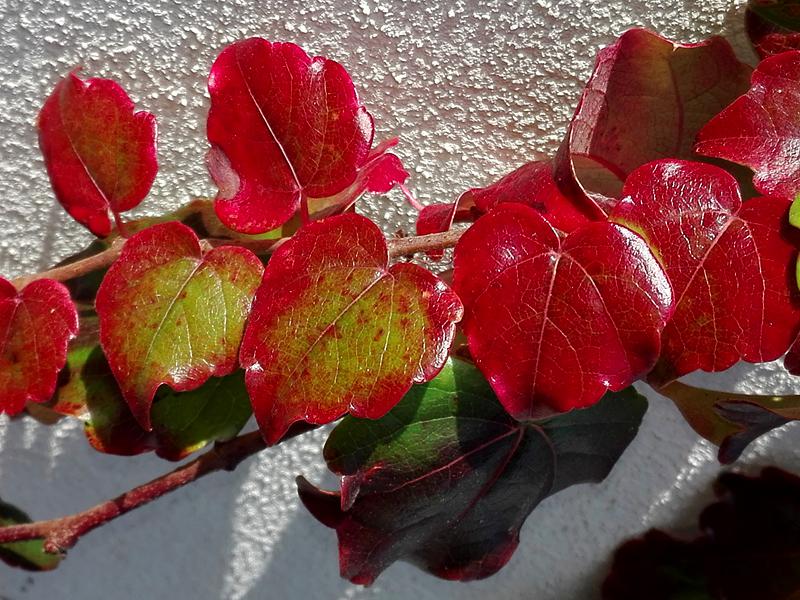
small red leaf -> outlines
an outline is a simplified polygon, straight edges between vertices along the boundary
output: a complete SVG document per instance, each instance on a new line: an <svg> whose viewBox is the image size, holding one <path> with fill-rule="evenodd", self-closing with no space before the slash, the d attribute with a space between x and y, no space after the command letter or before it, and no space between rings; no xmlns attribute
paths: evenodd
<svg viewBox="0 0 800 600"><path fill-rule="evenodd" d="M56 197L69 214L96 235L104 237L110 234L112 226L109 213L115 216L138 205L149 192L157 171L155 116L146 112L134 112L134 104L122 88L112 80L92 78L82 82L73 72L58 83L39 114L39 143Z"/></svg>
<svg viewBox="0 0 800 600"><path fill-rule="evenodd" d="M672 294L669 281L643 240L626 228L604 222L588 224L574 231L564 241L536 211L526 206L511 203L498 206L464 234L455 249L454 287L465 304L464 328L472 355L509 413L519 419L535 418L593 404L608 390L621 390L651 368L659 355L659 334L672 310Z"/></svg>
<svg viewBox="0 0 800 600"><path fill-rule="evenodd" d="M729 103L746 90L750 68L738 60L728 42L718 36L697 44L677 44L643 29L633 29L624 33L615 43L598 54L594 71L584 91L565 140L555 161L555 178L564 193L587 208L606 209L586 192L594 192L610 198L617 198L627 175L642 164L661 158L691 158L696 134L705 123Z"/></svg>
<svg viewBox="0 0 800 600"><path fill-rule="evenodd" d="M479 213L475 208L474 203L467 192L460 197L456 202L447 204L434 204L423 207L418 216L416 226L416 235L425 235L444 232L449 230L455 221L473 221ZM426 253L431 259L438 260L444 256L444 250L432 250Z"/></svg>
<svg viewBox="0 0 800 600"><path fill-rule="evenodd" d="M133 414L145 429L150 430L150 409L156 389L163 383L178 391L198 389L209 377L226 375L235 369L237 352L254 293L261 279L263 267L255 255L243 248L220 247L203 254L198 238L192 230L179 222L168 222L142 231L127 241L119 258L108 271L97 293L96 307L100 320L100 340L112 371Z"/></svg>
<svg viewBox="0 0 800 600"><path fill-rule="evenodd" d="M262 233L280 226L295 214L303 197L326 197L338 194L354 183L359 168L367 161L373 135L372 117L360 103L350 77L340 64L322 57L310 57L299 47L290 43L272 43L260 38L251 38L230 45L217 58L212 68L208 84L211 100L207 126L208 139L212 146L208 161L210 173L220 189L215 206L218 216L226 226L243 233Z"/></svg>
<svg viewBox="0 0 800 600"><path fill-rule="evenodd" d="M442 281L421 267L404 262L388 268L388 251L385 239L379 229L365 217L350 213L311 223L278 249L268 264L242 344L240 358L257 420L268 443L276 443L292 423L301 420L318 424L330 422L347 412L366 418L379 418L394 406L413 383L427 381L436 375L445 362L462 309L459 299Z"/></svg>
<svg viewBox="0 0 800 600"><path fill-rule="evenodd" d="M800 97L800 51L792 51L771 57L761 62L752 77L752 86L748 92L736 100L706 125L699 134L696 149L698 153L727 160L747 166L754 170L754 185L761 193L793 200L800 190Z"/></svg>
<svg viewBox="0 0 800 600"><path fill-rule="evenodd" d="M16 414L22 411L27 401L42 402L49 400L55 389L58 373L65 364L68 343L78 332L78 314L67 290L62 284L52 280L42 279L33 281L20 292L6 279L0 278L0 413Z"/></svg>
<svg viewBox="0 0 800 600"><path fill-rule="evenodd" d="M675 313L663 332L661 360L651 379L660 385L697 369L712 371L725 370L741 359L752 362L772 361L786 352L800 326L800 311L796 287L792 283L797 251L787 218L790 202L775 198L756 198L743 204L735 179L720 168L701 163L664 160L646 165L632 173L625 184L624 196L611 216L612 221L626 225L642 235L659 258L672 283L676 299Z"/></svg>

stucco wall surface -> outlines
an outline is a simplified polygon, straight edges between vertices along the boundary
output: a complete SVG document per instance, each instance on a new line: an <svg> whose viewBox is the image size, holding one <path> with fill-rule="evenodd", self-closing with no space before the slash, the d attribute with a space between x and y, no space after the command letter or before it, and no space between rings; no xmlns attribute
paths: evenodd
<svg viewBox="0 0 800 600"><path fill-rule="evenodd" d="M191 196L213 195L214 189L203 167L207 71L217 52L228 42L252 35L297 42L311 52L336 59L348 68L377 123L378 138L400 135L399 153L413 174L409 184L424 202L449 200L470 186L485 184L527 160L544 157L555 151L598 49L630 26L643 25L685 42L721 32L730 37L744 58L753 60L742 33L743 2L720 0L532 0L525 2L362 0L354 4L342 1L218 0L0 0L0 183L0 274L12 276L46 267L89 240L53 200L37 148L34 121L40 104L58 79L78 64L88 75L117 78L138 104L158 116L160 171L153 190L136 214L154 213L179 206ZM233 473L216 474L118 520L81 541L57 572L34 576L0 567L0 599L336 599L343 598L554 600L594 598L613 549L622 539L655 525L691 524L718 469L712 448L692 433L669 402L650 393L651 405L640 434L604 484L571 488L544 502L523 528L521 545L508 566L491 580L468 584L442 583L403 563L391 567L370 590L353 586L338 577L335 535L308 516L298 504L293 481L297 473L333 486L320 457L326 431L316 431L249 460ZM27 419L11 423L0 418L0 494L40 518L75 512L171 468L151 455L127 459L99 455L90 449L75 422L46 428ZM796 469L800 463L800 427L786 427L762 439L743 457L744 468L773 463ZM728 389L800 391L775 365L738 368L722 377L698 376L710 385ZM396 193L361 206L389 232L411 229L411 215Z"/></svg>

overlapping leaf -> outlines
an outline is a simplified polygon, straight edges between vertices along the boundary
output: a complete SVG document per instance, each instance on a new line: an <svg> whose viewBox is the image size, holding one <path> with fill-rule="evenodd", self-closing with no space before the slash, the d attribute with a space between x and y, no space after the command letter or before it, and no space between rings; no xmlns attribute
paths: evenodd
<svg viewBox="0 0 800 600"><path fill-rule="evenodd" d="M588 224L574 231L563 242L549 224L531 207L511 203L498 206L463 235L455 249L454 287L465 305L464 328L472 355L509 413L520 420L592 405L609 389L621 390L650 369L658 358L660 333L672 309L672 292L665 274L643 240L629 229L605 222Z"/></svg>
<svg viewBox="0 0 800 600"><path fill-rule="evenodd" d="M39 114L39 142L54 191L58 200L71 215L96 235L106 237L113 226L108 214L118 215L137 206L148 193L157 172L155 116L146 112L134 112L134 104L121 87L111 80L93 78L83 81L74 73L70 73L55 88Z"/></svg>
<svg viewBox="0 0 800 600"><path fill-rule="evenodd" d="M786 51L800 49L800 2L796 0L749 0L745 16L746 30L752 44L762 59Z"/></svg>
<svg viewBox="0 0 800 600"><path fill-rule="evenodd" d="M483 376L470 364L453 358L439 376L428 384L415 386L389 414L376 421L348 417L334 429L324 449L329 469L342 476L341 493L325 492L298 478L301 500L317 519L338 531L341 575L356 583L369 584L394 561L405 560L445 579L468 580L489 577L507 563L519 543L519 529L532 510L547 496L577 483L602 481L635 435L646 408L646 401L632 389L610 394L598 405L538 424L522 424L509 417L498 403Z"/></svg>
<svg viewBox="0 0 800 600"><path fill-rule="evenodd" d="M165 383L177 391L187 391L197 388L211 376L223 376L235 370L237 353L253 297L264 269L254 254L242 248L222 247L203 253L197 237L187 226L172 221L146 229L128 240L119 259L108 271L97 294L96 308L100 319L100 340L111 369L134 416L145 429L151 429L150 407L157 388Z"/></svg>
<svg viewBox="0 0 800 600"><path fill-rule="evenodd" d="M615 43L598 54L594 71L584 91L565 140L555 160L556 180L564 193L586 211L594 208L593 218L608 207L598 195L617 198L627 175L643 164L661 158L690 158L697 133L705 123L747 89L750 68L739 61L727 41L717 36L699 44L679 45L640 28L626 31Z"/></svg>
<svg viewBox="0 0 800 600"><path fill-rule="evenodd" d="M44 542L40 538L26 541L0 544L0 560L11 566L31 571L47 571L55 569L61 561L61 555L46 553L43 548ZM4 526L22 524L31 522L30 517L18 508L0 500L0 527Z"/></svg>
<svg viewBox="0 0 800 600"><path fill-rule="evenodd" d="M671 600L684 599L713 600L794 600L800 592L800 565L797 558L800 553L800 478L775 468L767 468L756 478L734 473L724 473L716 480L715 491L719 500L702 511L699 524L701 535L691 541L675 537L658 530L651 530L642 537L628 542L617 550L612 571L603 585L603 598L607 600Z"/></svg>
<svg viewBox="0 0 800 600"><path fill-rule="evenodd" d="M260 38L252 38L229 45L214 62L209 79L211 102L207 127L208 139L212 146L208 159L209 171L220 189L216 202L217 213L224 224L234 230L249 234L266 232L279 226L291 218L306 199L331 197L348 191L351 202L366 189L385 190L406 177L397 157L382 158L386 145L377 153L370 153L373 136L373 120L359 100L350 77L340 64L322 57L311 57L292 43L272 43Z"/></svg>
<svg viewBox="0 0 800 600"><path fill-rule="evenodd" d="M23 410L26 402L43 402L49 399L55 388L58 373L65 363L68 343L78 332L78 315L67 289L56 281L45 279L36 280L29 284L20 292L7 280L0 278L0 413L16 414Z"/></svg>
<svg viewBox="0 0 800 600"><path fill-rule="evenodd" d="M662 357L651 379L658 386L697 369L716 371L727 369L740 359L755 362L774 360L786 352L800 327L800 308L796 286L790 284L797 255L796 237L788 223L789 202L776 198L756 198L743 204L735 180L728 173L714 166L685 161L656 161L635 171L626 182L622 200L611 215L611 220L629 227L643 236L661 262L672 284L676 300L675 312L662 334Z"/></svg>
<svg viewBox="0 0 800 600"><path fill-rule="evenodd" d="M753 74L751 89L731 104L704 127L698 136L696 149L698 153L727 160L747 166L754 170L754 184L761 193L793 200L800 191L800 50L780 54L763 60Z"/></svg>
<svg viewBox="0 0 800 600"><path fill-rule="evenodd" d="M268 264L242 344L240 362L247 372L246 381L257 420L268 443L276 443L293 422L328 423L348 411L357 416L378 418L391 409L414 382L428 381L444 365L463 306L454 293L438 278L415 264L401 263L388 268L388 249L382 233L370 220L355 214L346 214L311 223L278 249Z"/></svg>

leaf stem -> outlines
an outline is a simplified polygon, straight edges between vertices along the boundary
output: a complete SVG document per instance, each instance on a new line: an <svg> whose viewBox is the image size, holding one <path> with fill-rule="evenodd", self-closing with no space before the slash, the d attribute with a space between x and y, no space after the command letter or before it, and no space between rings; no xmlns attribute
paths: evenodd
<svg viewBox="0 0 800 600"><path fill-rule="evenodd" d="M64 265L34 274L18 277L12 281L19 290L34 280L46 278L64 282L110 266L119 256L126 240L119 237L109 248L86 258ZM388 239L389 254L393 258L412 255L417 253L454 247L464 230L452 230L443 233ZM275 240L245 240L208 238L201 241L213 247L222 246L234 246L247 248L262 257L267 257L290 238L282 238Z"/></svg>
<svg viewBox="0 0 800 600"><path fill-rule="evenodd" d="M413 208L419 212L423 211L423 206L405 184L401 183L397 185L400 190L404 196L408 204Z"/></svg>

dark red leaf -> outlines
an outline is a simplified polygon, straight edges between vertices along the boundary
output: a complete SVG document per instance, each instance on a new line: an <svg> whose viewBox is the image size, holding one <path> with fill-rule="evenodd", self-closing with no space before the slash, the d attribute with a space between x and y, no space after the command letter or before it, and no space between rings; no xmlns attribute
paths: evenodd
<svg viewBox="0 0 800 600"><path fill-rule="evenodd" d="M663 332L661 358L651 380L659 386L694 370L718 371L727 369L740 359L755 363L774 360L786 352L800 325L800 306L793 274L797 254L796 235L788 224L789 201L775 198L756 198L743 204L734 178L720 168L701 163L665 160L648 164L633 172L625 184L622 200L611 215L611 220L631 228L643 236L661 262L672 284L676 300L675 313Z"/></svg>
<svg viewBox="0 0 800 600"><path fill-rule="evenodd" d="M207 126L208 138L212 146L208 160L209 171L219 188L216 204L217 214L227 227L243 233L262 233L280 226L293 216L304 199L329 197L341 193L355 182L360 168L368 162L373 135L373 120L360 102L350 77L340 64L322 57L310 57L299 47L290 43L272 43L260 38L252 38L229 45L214 62L209 79L211 102ZM378 189L387 186L385 178L382 185L372 179L372 184Z"/></svg>
<svg viewBox="0 0 800 600"><path fill-rule="evenodd" d="M800 49L800 4L797 0L749 0L745 16L746 30L752 44L762 59L786 51Z"/></svg>
<svg viewBox="0 0 800 600"><path fill-rule="evenodd" d="M382 232L367 218L351 213L311 223L282 245L269 261L242 344L240 358L257 420L268 444L276 443L292 423L301 420L317 424L330 422L347 412L370 419L380 417L393 407L414 382L427 381L436 375L445 362L462 309L459 299L442 281L421 267L405 262L388 268L388 248Z"/></svg>
<svg viewBox="0 0 800 600"><path fill-rule="evenodd" d="M163 383L178 391L198 389L209 377L226 375L235 369L238 349L254 293L260 281L263 268L257 257L244 248L220 247L203 253L196 233L179 222L168 222L142 231L127 241L119 258L108 271L97 293L96 307L100 320L100 340L110 366L135 417L146 430L151 430L150 409L156 389Z"/></svg>
<svg viewBox="0 0 800 600"><path fill-rule="evenodd" d="M68 342L78 333L78 314L67 290L61 283L47 279L35 280L19 292L9 281L0 277L0 413L16 414L23 410L26 402L43 402L49 400L55 390L58 373L65 364Z"/></svg>
<svg viewBox="0 0 800 600"><path fill-rule="evenodd" d="M643 29L632 29L623 34L615 43L598 54L594 71L584 91L565 140L555 161L555 178L564 193L587 211L594 206L595 214L586 213L593 218L608 208L591 193L618 199L625 177L640 165L661 158L691 158L696 134L706 122L747 89L750 68L738 60L728 42L718 36L697 44L677 44Z"/></svg>
<svg viewBox="0 0 800 600"><path fill-rule="evenodd" d="M71 215L96 235L103 237L110 235L112 224L108 214L118 215L137 206L149 192L157 171L155 116L146 112L134 112L134 104L122 88L112 80L93 78L83 81L73 72L56 85L39 114L39 142L54 191L58 200Z"/></svg>
<svg viewBox="0 0 800 600"><path fill-rule="evenodd" d="M696 151L701 154L719 158L747 166L754 170L754 185L763 194L793 200L800 190L800 155L798 151L800 144L800 51L792 51L771 57L761 62L752 77L752 86L748 92L736 100L706 125L698 135Z"/></svg>
<svg viewBox="0 0 800 600"><path fill-rule="evenodd" d="M562 241L552 227L531 207L510 203L500 205L482 218L462 236L455 250L454 287L465 305L464 327L472 357L491 383L501 402L514 418L525 419L592 405L609 389L620 390L648 371L658 358L660 333L672 310L672 292L666 276L644 241L629 229L604 222L588 224L577 229Z"/></svg>

